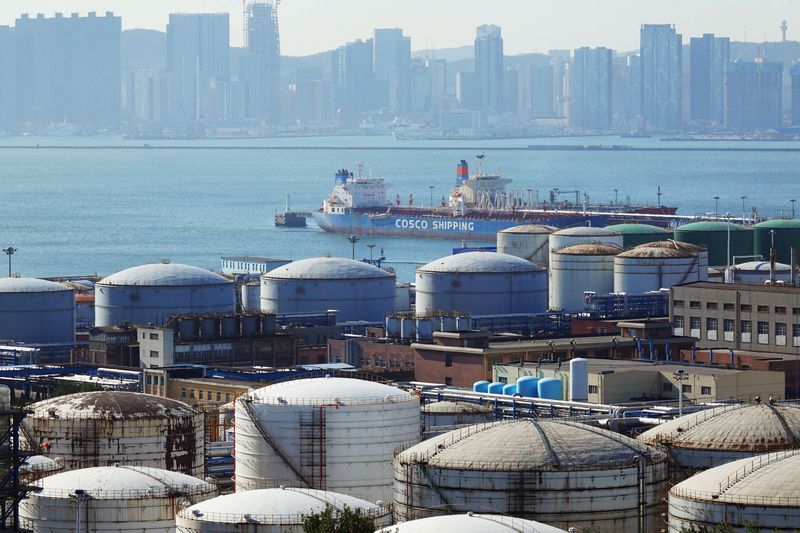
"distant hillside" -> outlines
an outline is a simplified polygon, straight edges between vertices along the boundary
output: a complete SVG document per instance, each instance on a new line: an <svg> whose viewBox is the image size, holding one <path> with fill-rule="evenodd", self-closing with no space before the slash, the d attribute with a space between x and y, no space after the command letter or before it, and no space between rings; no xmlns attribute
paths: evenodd
<svg viewBox="0 0 800 533"><path fill-rule="evenodd" d="M166 68L166 33L154 30L142 29L123 30L121 37L121 60L122 70L125 74L134 68L149 68L158 70Z"/></svg>

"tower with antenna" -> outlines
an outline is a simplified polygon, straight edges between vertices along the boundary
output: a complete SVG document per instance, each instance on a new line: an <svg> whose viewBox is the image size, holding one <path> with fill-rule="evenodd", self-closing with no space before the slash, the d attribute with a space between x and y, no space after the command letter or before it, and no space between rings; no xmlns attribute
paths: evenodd
<svg viewBox="0 0 800 533"><path fill-rule="evenodd" d="M782 42L786 42L787 40L787 36L788 24L787 20L783 20L781 23L780 27L782 34Z"/></svg>

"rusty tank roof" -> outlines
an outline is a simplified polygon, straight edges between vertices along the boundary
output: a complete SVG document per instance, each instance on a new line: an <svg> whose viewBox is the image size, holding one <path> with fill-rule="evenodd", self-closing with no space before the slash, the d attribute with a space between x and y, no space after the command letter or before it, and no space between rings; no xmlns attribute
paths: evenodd
<svg viewBox="0 0 800 533"><path fill-rule="evenodd" d="M80 393L57 397L35 403L30 406L34 417L39 417L125 419L172 418L198 415L199 411L184 403L167 398L148 394L118 391L100 391Z"/></svg>

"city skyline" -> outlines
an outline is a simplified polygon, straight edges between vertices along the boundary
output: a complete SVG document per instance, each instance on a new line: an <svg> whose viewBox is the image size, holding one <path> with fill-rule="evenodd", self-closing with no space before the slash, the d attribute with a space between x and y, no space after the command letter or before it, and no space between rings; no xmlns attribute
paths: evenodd
<svg viewBox="0 0 800 533"><path fill-rule="evenodd" d="M515 0L501 0L492 4L460 0L439 0L434 3L410 0L401 4L387 1L339 0L335 3L310 0L286 0L279 8L282 54L290 56L308 55L334 49L343 43L370 36L375 27L401 27L412 39L412 50L468 46L474 38L475 27L484 24L494 24L503 28L505 52L509 55L531 52L544 52L550 49L604 46L621 52L638 49L639 27L646 23L673 23L684 36L697 36L707 33L730 36L732 41L780 41L779 23L785 18L789 19L788 39L797 41L800 30L793 26L791 0L740 0L734 3L727 0L681 0L655 5L634 0L616 0L601 3L590 0L568 0L553 4ZM12 25L21 13L43 13L50 17L56 12L113 11L122 18L123 30L141 28L165 31L170 13L229 12L231 21L230 34L232 46L242 46L242 5L240 0L174 0L137 2L135 7L123 0L33 0L0 3L0 25ZM442 20L452 20L458 23L443 25ZM331 24L331 19L346 23Z"/></svg>

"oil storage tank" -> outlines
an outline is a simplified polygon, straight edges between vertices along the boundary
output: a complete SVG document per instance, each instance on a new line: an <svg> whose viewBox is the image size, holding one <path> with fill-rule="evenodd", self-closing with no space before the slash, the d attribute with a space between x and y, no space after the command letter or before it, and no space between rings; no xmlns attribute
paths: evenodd
<svg viewBox="0 0 800 533"><path fill-rule="evenodd" d="M796 533L800 519L800 449L760 455L731 462L700 473L672 487L668 497L668 531L672 533L687 531L710 531L714 530L742 532L757 531L785 533Z"/></svg>
<svg viewBox="0 0 800 533"><path fill-rule="evenodd" d="M156 263L138 266L118 272L99 281L95 287L95 322L97 326L116 325L128 322L135 324L163 324L171 315L182 314L220 313L235 312L236 303L235 284L222 276L204 269L188 265Z"/></svg>
<svg viewBox="0 0 800 533"><path fill-rule="evenodd" d="M666 239L668 240L647 243L647 247L652 248L661 248L685 252L697 255L699 259L699 265L698 263L700 281L706 281L708 277L709 258L708 251L705 247L672 239Z"/></svg>
<svg viewBox="0 0 800 533"><path fill-rule="evenodd" d="M643 245L621 253L614 258L614 292L634 295L669 287L680 284L700 280L700 259L698 254L683 250L667 248L651 247Z"/></svg>
<svg viewBox="0 0 800 533"><path fill-rule="evenodd" d="M0 340L12 340L18 342L38 344L72 344L75 339L75 313L74 290L64 284L33 278L0 278Z"/></svg>
<svg viewBox="0 0 800 533"><path fill-rule="evenodd" d="M543 523L495 514L477 514L470 512L469 513L444 516L439 516L399 523L391 527L390 533L443 533L447 532L470 533L566 533L566 531ZM387 530L376 530L376 533L383 533Z"/></svg>
<svg viewBox="0 0 800 533"><path fill-rule="evenodd" d="M23 421L29 448L53 458L59 457L67 470L97 466L121 464L162 468L202 477L204 470L204 458L205 434L203 413L181 402L149 394L115 391L98 391L81 393L57 397L35 403L30 406L31 412Z"/></svg>
<svg viewBox="0 0 800 533"><path fill-rule="evenodd" d="M216 487L195 477L162 469L119 465L87 468L59 473L40 479L33 484L35 488L20 504L21 526L39 533L73 533L77 531L113 533L133 532L170 533L175 532L175 513L183 508L216 496Z"/></svg>
<svg viewBox="0 0 800 533"><path fill-rule="evenodd" d="M674 464L681 469L707 469L735 460L764 453L785 450L800 447L800 405L789 403L755 403L725 406L686 415L661 424L641 434L638 440L651 445L659 445L667 449Z"/></svg>
<svg viewBox="0 0 800 533"><path fill-rule="evenodd" d="M339 321L363 320L373 322L383 322L386 314L395 311L395 275L373 265L344 258L318 257L293 262L261 275L261 311L276 314L325 312L332 309L338 310L337 317Z"/></svg>
<svg viewBox="0 0 800 533"><path fill-rule="evenodd" d="M641 223L624 223L614 225L606 226L606 230L612 231L621 234L623 239L623 248L628 249L644 244L673 238L673 232L658 226Z"/></svg>
<svg viewBox="0 0 800 533"><path fill-rule="evenodd" d="M557 229L548 225L525 224L501 230L497 234L496 242L497 246L497 252L512 255L542 265L546 266L548 262L549 240L549 235Z"/></svg>
<svg viewBox="0 0 800 533"><path fill-rule="evenodd" d="M391 499L391 461L396 448L418 443L420 431L419 399L406 392L386 384L349 378L322 377L281 382L251 392L235 401L235 479L237 491L276 487L281 485L298 486L336 491L373 501Z"/></svg>
<svg viewBox="0 0 800 533"><path fill-rule="evenodd" d="M241 285L241 300L242 310L246 312L260 311L260 289L261 285L259 281L251 281Z"/></svg>
<svg viewBox="0 0 800 533"><path fill-rule="evenodd" d="M426 403L421 407L423 426L423 433L426 438L460 427L490 421L494 419L493 413L491 408L483 404L457 401L440 401Z"/></svg>
<svg viewBox="0 0 800 533"><path fill-rule="evenodd" d="M418 268L416 272L416 312L421 315L439 312L456 312L477 315L523 313L537 313L545 311L547 306L547 273L545 269L521 258L506 254L487 252L467 252L438 259Z"/></svg>
<svg viewBox="0 0 800 533"><path fill-rule="evenodd" d="M304 533L304 519L309 515L323 512L328 505L338 512L342 512L346 507L353 511L360 510L375 521L375 526L388 526L391 522L390 506L376 504L344 494L310 489L281 487L240 492L225 495L203 501L179 511L176 518L176 533L243 533L251 531L261 533Z"/></svg>
<svg viewBox="0 0 800 533"><path fill-rule="evenodd" d="M729 283L741 283L762 285L771 278L771 265L769 261L748 261L750 262L740 263L727 269L725 281ZM791 281L791 266L786 264L775 263L775 280L787 283Z"/></svg>
<svg viewBox="0 0 800 533"><path fill-rule="evenodd" d="M607 244L580 244L554 251L551 256L549 273L550 279L550 288L549 309L554 310L560 310L571 313L584 311L584 291L592 291L600 295L608 294L614 291L614 257L622 251L620 247Z"/></svg>
<svg viewBox="0 0 800 533"><path fill-rule="evenodd" d="M605 244L622 247L624 242L623 235L617 232L598 227L580 226L579 227L567 228L559 230L551 234L549 238L549 253L551 257L554 251L564 248L580 244Z"/></svg>
<svg viewBox="0 0 800 533"><path fill-rule="evenodd" d="M675 240L706 247L709 253L709 266L724 266L730 264L733 256L748 256L753 254L753 233L751 229L729 221L701 221L687 224L677 227L674 232ZM728 241L730 237L730 257L728 257Z"/></svg>
<svg viewBox="0 0 800 533"><path fill-rule="evenodd" d="M667 457L665 453L621 435L579 423L528 419L472 426L440 435L400 452L394 460L394 516L400 521L467 512L490 512L539 521L562 528L573 527L599 532L640 531L640 520L645 523L644 531L658 531L660 504L667 487L668 477Z"/></svg>
<svg viewBox="0 0 800 533"><path fill-rule="evenodd" d="M774 244L776 252L776 260L790 265L791 259L790 248L795 247L796 253L800 254L800 220L794 219L773 219L756 224L753 228L754 248L754 254L758 254L767 259L770 257L770 250L774 237Z"/></svg>

